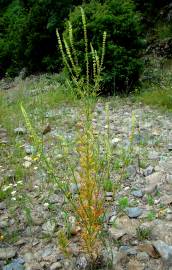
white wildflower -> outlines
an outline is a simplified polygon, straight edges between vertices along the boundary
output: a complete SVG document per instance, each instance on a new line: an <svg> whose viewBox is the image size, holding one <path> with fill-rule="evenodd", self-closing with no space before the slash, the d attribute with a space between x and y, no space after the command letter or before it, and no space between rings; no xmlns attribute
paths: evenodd
<svg viewBox="0 0 172 270"><path fill-rule="evenodd" d="M24 160L28 161L32 161L32 157L28 156L26 156L25 155Z"/></svg>
<svg viewBox="0 0 172 270"><path fill-rule="evenodd" d="M16 182L18 183L16 184L20 184L18 185L22 184L22 181L21 180Z"/></svg>
<svg viewBox="0 0 172 270"><path fill-rule="evenodd" d="M11 187L9 186L5 186L2 190L5 192L6 191Z"/></svg>
<svg viewBox="0 0 172 270"><path fill-rule="evenodd" d="M16 193L16 190L15 190L10 193L13 195L17 194Z"/></svg>
<svg viewBox="0 0 172 270"><path fill-rule="evenodd" d="M58 154L57 153L56 158L60 159L64 156L62 154Z"/></svg>
<svg viewBox="0 0 172 270"><path fill-rule="evenodd" d="M48 201L47 203L46 201L44 204L45 207L48 207L49 205Z"/></svg>
<svg viewBox="0 0 172 270"><path fill-rule="evenodd" d="M30 167L32 163L29 161L25 161L23 164L23 165L25 168L29 168Z"/></svg>

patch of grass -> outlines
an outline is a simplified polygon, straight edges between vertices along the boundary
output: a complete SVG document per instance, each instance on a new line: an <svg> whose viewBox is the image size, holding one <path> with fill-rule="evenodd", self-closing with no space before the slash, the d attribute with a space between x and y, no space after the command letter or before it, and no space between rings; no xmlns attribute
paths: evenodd
<svg viewBox="0 0 172 270"><path fill-rule="evenodd" d="M38 166L39 161L34 161L35 156L30 155L31 161L30 169L23 166L25 162L26 153L24 147L25 143L31 144L31 140L28 134L18 135L20 134L15 134L14 129L20 126L25 127L25 122L21 113L21 104L23 104L29 113L32 124L36 127L36 131L40 134L47 120L45 117L45 113L49 110L53 110L66 103L74 104L72 95L69 89L59 85L58 79L59 79L57 75L51 75L49 76L45 74L40 76L28 78L22 81L20 79L18 82L14 81L15 87L8 90L0 90L0 127L6 128L8 144L0 144L0 164L4 172L2 173L3 181L0 185L0 201L6 201L10 214L15 220L17 227L20 214L20 212L16 212L16 206L25 214L26 223L30 224L30 215L29 210L31 206L29 190L32 188L32 180L30 181L31 177L35 174L34 166ZM14 175L14 179L5 176L10 169ZM53 121L57 123L57 119L49 118L50 125ZM43 88L47 88L45 92L38 91ZM17 184L22 180L22 186ZM63 114L61 121L62 122L64 118ZM36 95L32 95L35 90ZM26 189L28 195L26 197Z"/></svg>
<svg viewBox="0 0 172 270"><path fill-rule="evenodd" d="M154 204L154 199L152 195L148 194L147 193L146 200L147 198L147 202L149 206L153 206Z"/></svg>
<svg viewBox="0 0 172 270"><path fill-rule="evenodd" d="M123 210L129 206L129 202L127 197L123 197L119 199L118 202L120 210Z"/></svg>
<svg viewBox="0 0 172 270"><path fill-rule="evenodd" d="M156 35L158 39L163 40L170 37L172 34L172 29L171 24L163 23L159 23L155 28L155 35Z"/></svg>
<svg viewBox="0 0 172 270"><path fill-rule="evenodd" d="M60 247L60 248L64 254L65 256L69 256L68 248L69 244L70 243L68 237L67 239L66 233L62 230L61 229L58 233L58 243Z"/></svg>
<svg viewBox="0 0 172 270"><path fill-rule="evenodd" d="M10 89L6 92L2 90L0 92L0 112L1 110L0 119L0 123L11 133L14 128L24 123L23 118L21 114L20 104L22 103L27 110L27 111L34 112L39 115L37 116L40 118L46 110L56 108L58 107L58 105L69 103L72 104L74 103L74 96L71 90L65 86L59 85L61 84L57 81L59 76L55 75L49 75L49 76L45 74L40 76L36 79L37 78L28 78L23 81L19 81L14 89Z"/></svg>
<svg viewBox="0 0 172 270"><path fill-rule="evenodd" d="M9 243L10 244L15 244L20 238L20 233L17 229L13 231L7 230L7 229L2 232L3 238L4 241Z"/></svg>
<svg viewBox="0 0 172 270"><path fill-rule="evenodd" d="M148 240L150 237L151 233L151 229L150 228L146 228L138 227L136 231L138 240L143 241L144 240Z"/></svg>
<svg viewBox="0 0 172 270"><path fill-rule="evenodd" d="M4 191L0 189L0 202L6 200L4 199L9 198L7 197L11 194L8 192Z"/></svg>
<svg viewBox="0 0 172 270"><path fill-rule="evenodd" d="M156 217L156 213L153 211L149 211L146 218L147 218L148 221L153 221Z"/></svg>
<svg viewBox="0 0 172 270"><path fill-rule="evenodd" d="M112 181L108 179L106 180L104 180L103 185L105 191L108 192L112 192L114 190L114 186Z"/></svg>
<svg viewBox="0 0 172 270"><path fill-rule="evenodd" d="M133 101L140 102L154 107L163 111L172 111L172 79L171 75L172 67L172 61L171 59L167 59L160 57L148 57L147 61L148 63L145 67L141 80L141 84L140 88L135 90L135 94L132 97Z"/></svg>
<svg viewBox="0 0 172 270"><path fill-rule="evenodd" d="M165 88L155 87L155 86L151 89L148 90L150 91L145 91L140 94L137 98L137 100L144 103L145 104L149 105L154 106L159 109L161 109L165 111L168 110L168 111L172 111L172 86L168 86Z"/></svg>

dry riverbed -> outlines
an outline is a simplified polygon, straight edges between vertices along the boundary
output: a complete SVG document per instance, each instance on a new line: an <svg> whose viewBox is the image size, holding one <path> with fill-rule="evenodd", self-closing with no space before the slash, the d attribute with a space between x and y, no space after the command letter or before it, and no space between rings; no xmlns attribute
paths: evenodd
<svg viewBox="0 0 172 270"><path fill-rule="evenodd" d="M109 98L98 100L94 110L92 121L96 131L96 136L103 137L109 131L112 150L111 172L110 177L113 184L118 183L116 190L106 187L106 214L103 221L108 244L103 253L103 259L97 269L108 269L109 262L109 269L150 270L172 270L172 122L170 113L162 113L141 104L134 104L129 99ZM0 270L37 270L48 269L52 270L61 269L91 269L86 256L81 251L78 243L80 233L74 218L68 213L68 219L72 228L69 245L69 256L65 256L58 243L58 233L65 225L65 210L66 200L55 185L50 181L47 171L42 168L36 153L36 149L29 137L24 121L18 120L9 127L9 123L2 121L0 128L0 183L1 187L0 196ZM62 180L70 178L63 152L58 143L63 136L68 148L69 154L77 168L77 161L74 149L77 126L80 119L80 108L71 104L64 103L52 108L35 107L29 112L29 116L33 121L39 134L42 134L46 153L56 167L59 176ZM9 98L9 120L13 118L11 107L13 102L14 90L12 96L7 89L6 94ZM70 186L71 196L75 197L79 191L71 181ZM132 135L132 152L128 152L131 142L131 133L132 127L134 131ZM109 124L107 124L107 104L109 104ZM34 97L28 97L28 101L40 97L40 92ZM45 98L43 93L41 98Z"/></svg>

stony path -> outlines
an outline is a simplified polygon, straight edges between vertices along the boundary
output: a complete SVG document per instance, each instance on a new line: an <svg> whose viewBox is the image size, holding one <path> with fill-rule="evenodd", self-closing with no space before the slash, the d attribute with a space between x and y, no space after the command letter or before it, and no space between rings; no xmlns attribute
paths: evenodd
<svg viewBox="0 0 172 270"><path fill-rule="evenodd" d="M118 105L118 101L109 100L109 117L111 141L113 152L111 178L114 183L121 177L121 167L125 169L122 176L120 187L116 193L107 192L108 211L104 222L111 241L111 251L104 255L107 262L109 254L113 254L113 269L118 270L122 269L137 270L172 270L172 123L170 114L164 114L139 104L132 104L129 100ZM52 270L61 269L90 269L85 257L79 251L77 247L77 233L72 236L70 246L73 256L66 258L61 251L57 242L57 232L63 226L64 218L61 208L64 203L64 198L52 184L45 181L47 176L45 172L39 169L39 165L30 156L34 150L24 130L15 130L16 141L23 147L25 154L22 158L22 165L26 171L24 182L25 188L21 187L21 192L27 199L27 194L31 202L26 200L26 204L31 210L31 226L29 226L26 217L17 204L15 205L12 214L9 210L9 199L0 201L0 231L14 236L17 228L17 238L11 243L7 237L0 242L0 269L7 270L35 270L48 269ZM63 168L63 157L56 145L59 138L62 134L68 141L73 142L78 115L76 108L66 107L46 112L45 116L51 127L44 136L47 152L50 157L55 157L56 167ZM101 135L105 134L108 127L107 122L107 115L105 108L105 101L97 103L94 114L93 123L97 131ZM4 178L13 184L10 202L15 201L15 175L3 161L0 165L0 182L3 188ZM0 127L0 142L4 146L3 151L9 147L7 129ZM133 124L132 145L132 152L128 152L131 140L131 132ZM71 185L71 192L76 193L75 188ZM17 187L23 184L18 180ZM103 266L98 269L108 269Z"/></svg>

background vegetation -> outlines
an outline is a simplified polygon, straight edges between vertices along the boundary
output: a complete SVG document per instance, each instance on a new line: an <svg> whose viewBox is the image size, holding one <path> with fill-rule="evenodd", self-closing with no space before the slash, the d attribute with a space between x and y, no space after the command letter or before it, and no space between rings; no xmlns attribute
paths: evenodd
<svg viewBox="0 0 172 270"><path fill-rule="evenodd" d="M163 40L170 37L172 32L171 13L169 12L170 0L160 1L118 0L89 0L85 1L79 0L76 1L72 0L39 0L35 1L31 0L0 0L0 78L7 76L13 77L18 75L21 70L25 67L27 75L35 73L50 72L60 72L62 69L62 60L60 52L57 45L56 31L57 27L61 35L64 31L64 37L67 31L67 21L70 20L73 26L76 50L79 52L78 58L83 60L83 74L85 65L81 50L84 41L81 29L81 20L78 6L83 5L87 19L88 37L92 40L92 44L95 49L101 48L100 45L103 31L107 31L107 43L106 56L104 65L102 91L104 94L117 92L130 92L136 84L144 67L144 61L143 56L147 47L156 39Z"/></svg>

